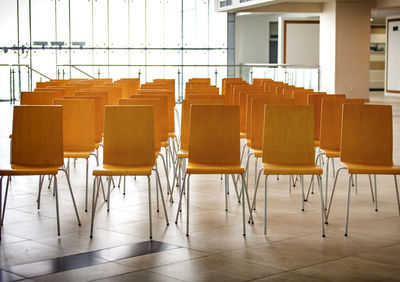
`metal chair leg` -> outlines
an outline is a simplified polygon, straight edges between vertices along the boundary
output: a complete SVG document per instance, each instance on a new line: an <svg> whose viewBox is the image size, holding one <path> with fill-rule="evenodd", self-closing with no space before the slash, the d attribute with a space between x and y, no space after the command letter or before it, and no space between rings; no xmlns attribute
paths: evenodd
<svg viewBox="0 0 400 282"><path fill-rule="evenodd" d="M88 178L89 164L89 160L87 157L86 162L86 185L85 189L86 187L85 194L85 212L87 212L88 198ZM69 180L68 176L67 174L67 177Z"/></svg>
<svg viewBox="0 0 400 282"><path fill-rule="evenodd" d="M350 177L351 179L353 175L350 175L349 180L348 188L347 203L346 210L345 227L345 231L344 235L347 236L348 236L348 228L349 214L350 202L351 190Z"/></svg>
<svg viewBox="0 0 400 282"><path fill-rule="evenodd" d="M56 209L57 225L57 231L59 237L60 235L60 229L59 212L59 206L58 195L57 178L55 174L54 176L54 189L56 200Z"/></svg>
<svg viewBox="0 0 400 282"><path fill-rule="evenodd" d="M225 211L228 211L228 199L227 195L229 194L229 179L227 174L224 175L225 181Z"/></svg>
<svg viewBox="0 0 400 282"><path fill-rule="evenodd" d="M94 180L93 181L93 188L92 205L91 221L91 225L90 238L93 238L93 227L95 214L96 208L97 199L96 195L96 180L97 182L97 186L99 186L100 180L97 179L102 177L95 176ZM99 188L99 187L97 188L98 190Z"/></svg>
<svg viewBox="0 0 400 282"><path fill-rule="evenodd" d="M176 215L175 224L177 224L179 214L181 211L182 197L184 193L185 187L186 177L186 173L184 173L183 185L182 186L180 192L180 196L179 200L178 207Z"/></svg>
<svg viewBox="0 0 400 282"><path fill-rule="evenodd" d="M377 190L377 186L376 175L374 175L374 182L375 198L375 210L377 213L378 209L378 199Z"/></svg>
<svg viewBox="0 0 400 282"><path fill-rule="evenodd" d="M335 178L331 194L328 207L327 208L325 219L325 223L328 224L328 219L332 203L335 190L337 181L339 174L340 171L344 169L348 169L346 167L342 167L338 169L335 175ZM350 175L349 182L350 184L351 177Z"/></svg>
<svg viewBox="0 0 400 282"><path fill-rule="evenodd" d="M400 216L400 202L398 188L396 175L394 175L395 187L396 196L397 200L399 214Z"/></svg>
<svg viewBox="0 0 400 282"><path fill-rule="evenodd" d="M325 206L326 208L328 201L327 203L328 199L328 187L329 171L329 159L331 158L327 158L326 165L326 179L325 194Z"/></svg>
<svg viewBox="0 0 400 282"><path fill-rule="evenodd" d="M160 184L159 186L160 192L161 197L163 206L164 212L165 217L167 226L169 225L169 222L167 213L164 199L161 183L160 178L158 171L153 169L156 172L156 176L157 180Z"/></svg>
<svg viewBox="0 0 400 282"><path fill-rule="evenodd" d="M70 181L69 175L67 173L64 169L61 170L65 173L69 189L70 193L73 203L74 208L76 215L79 227L80 225L81 227L81 224L78 211L76 204L76 202L73 194L72 187Z"/></svg>
<svg viewBox="0 0 400 282"><path fill-rule="evenodd" d="M305 203L304 199L305 201L304 188L304 175L300 175L301 187L302 199L301 204L302 202L302 211L304 211L304 201Z"/></svg>
<svg viewBox="0 0 400 282"><path fill-rule="evenodd" d="M320 199L321 207L320 206L321 212L321 217L322 233L322 237L325 237L325 224L324 224L326 216L325 212L323 199L322 184L322 179L320 175L317 176L319 191L320 195ZM327 162L329 161L328 159Z"/></svg>
<svg viewBox="0 0 400 282"><path fill-rule="evenodd" d="M151 202L151 183L150 176L147 176L148 180L148 193L149 209L149 223L150 233L150 237L149 235L150 241L152 238L152 216L151 209L152 211Z"/></svg>
<svg viewBox="0 0 400 282"><path fill-rule="evenodd" d="M371 177L370 173L368 176L369 180L371 195L373 204L375 200L374 195L372 184Z"/></svg>
<svg viewBox="0 0 400 282"><path fill-rule="evenodd" d="M264 195L264 235L268 234L267 233L267 179L268 175L266 175L265 177L264 190L265 188Z"/></svg>
<svg viewBox="0 0 400 282"><path fill-rule="evenodd" d="M186 236L189 236L189 210L190 196L189 198L190 192L190 176L191 176L189 173L188 178L187 189L186 193L187 203L186 207L187 209L186 217L187 215L186 224Z"/></svg>
<svg viewBox="0 0 400 282"><path fill-rule="evenodd" d="M243 174L242 175L242 194L241 192L242 196L242 213L243 229L243 236L246 236L246 232L245 219L245 188L246 190L245 186Z"/></svg>
<svg viewBox="0 0 400 282"><path fill-rule="evenodd" d="M9 183L11 182L11 177L9 176L7 176L7 181L5 194L4 199L4 203L2 203L2 191L1 187L3 175L0 179L0 215L1 223L0 225L3 225L5 214L7 200L9 187Z"/></svg>

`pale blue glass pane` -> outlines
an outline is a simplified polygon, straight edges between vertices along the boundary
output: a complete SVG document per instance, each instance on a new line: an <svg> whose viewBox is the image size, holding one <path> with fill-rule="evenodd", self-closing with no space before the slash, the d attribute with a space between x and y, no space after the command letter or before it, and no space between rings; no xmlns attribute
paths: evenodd
<svg viewBox="0 0 400 282"><path fill-rule="evenodd" d="M147 42L147 47L153 48L157 48L164 47L164 6L163 1L157 0L146 0L146 24L147 32L146 36Z"/></svg>
<svg viewBox="0 0 400 282"><path fill-rule="evenodd" d="M89 47L92 46L92 1L71 0L71 41L78 41L85 42L85 46Z"/></svg>
<svg viewBox="0 0 400 282"><path fill-rule="evenodd" d="M181 47L181 22L182 24L181 17L181 1L171 0L165 0L165 18L164 22L165 32L165 47L170 48L174 48Z"/></svg>
<svg viewBox="0 0 400 282"><path fill-rule="evenodd" d="M57 41L63 41L67 46L69 43L69 5L68 0L62 0L60 1L56 1L57 9Z"/></svg>
<svg viewBox="0 0 400 282"><path fill-rule="evenodd" d="M110 51L110 64L113 65L126 65L128 61L128 51L126 50L114 50ZM121 67L113 66L115 67L110 67L110 77L114 79L114 80L119 79L123 77L127 77L128 75L128 67Z"/></svg>
<svg viewBox="0 0 400 282"><path fill-rule="evenodd" d="M0 35L1 33L0 40L0 46L12 46L17 43L17 1L0 1Z"/></svg>
<svg viewBox="0 0 400 282"><path fill-rule="evenodd" d="M72 64L83 64L87 65L88 64L92 64L92 51L90 50L74 50L73 49L71 58ZM83 66L77 66L77 68L88 74L92 76L95 76L93 67ZM72 77L77 78L84 78L86 79L91 78L90 77L79 71L75 69L72 69Z"/></svg>
<svg viewBox="0 0 400 282"><path fill-rule="evenodd" d="M215 0L210 0L209 9L210 16L209 23L209 43L210 41L209 47L214 48L226 48L227 46L227 13L221 13L215 12L214 3Z"/></svg>
<svg viewBox="0 0 400 282"><path fill-rule="evenodd" d="M139 48L140 47L145 47L145 0L130 0L130 15L129 19L130 23L130 46Z"/></svg>
<svg viewBox="0 0 400 282"><path fill-rule="evenodd" d="M114 0L110 2L110 12L109 10L110 16L109 28L110 32L110 47L128 47L128 2L125 0Z"/></svg>
<svg viewBox="0 0 400 282"><path fill-rule="evenodd" d="M29 46L29 19L29 1L27 0L20 0L19 3L19 14L20 24L19 22L20 28L20 45Z"/></svg>
<svg viewBox="0 0 400 282"><path fill-rule="evenodd" d="M98 0L93 3L94 9L94 46L99 47L106 47L107 45L107 0ZM112 6L112 1L111 3L110 3Z"/></svg>

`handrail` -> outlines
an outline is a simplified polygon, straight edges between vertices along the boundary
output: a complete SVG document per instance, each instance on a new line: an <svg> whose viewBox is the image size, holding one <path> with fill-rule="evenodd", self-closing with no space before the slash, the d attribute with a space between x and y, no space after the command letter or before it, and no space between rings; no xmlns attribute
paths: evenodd
<svg viewBox="0 0 400 282"><path fill-rule="evenodd" d="M292 68L299 68L316 69L320 66L308 65L302 65L280 64L57 64L56 67L272 67L279 68L277 67Z"/></svg>
<svg viewBox="0 0 400 282"><path fill-rule="evenodd" d="M51 80L51 78L44 74L34 69L27 64L0 64L0 67L26 67L30 70L50 80Z"/></svg>
<svg viewBox="0 0 400 282"><path fill-rule="evenodd" d="M70 66L75 69L84 74L92 79L93 79L95 78L82 70L73 65Z"/></svg>

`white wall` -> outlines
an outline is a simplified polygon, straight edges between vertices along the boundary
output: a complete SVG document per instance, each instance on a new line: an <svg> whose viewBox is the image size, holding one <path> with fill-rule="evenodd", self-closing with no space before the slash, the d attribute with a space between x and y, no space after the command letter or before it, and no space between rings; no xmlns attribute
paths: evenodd
<svg viewBox="0 0 400 282"><path fill-rule="evenodd" d="M315 66L319 65L319 23L293 23L287 22L286 27L286 64L306 65L311 66Z"/></svg>
<svg viewBox="0 0 400 282"><path fill-rule="evenodd" d="M336 39L336 3L332 2L328 2L323 4L323 12L320 16L320 83L320 90L330 93L335 93L335 71L336 49L335 43Z"/></svg>
<svg viewBox="0 0 400 282"><path fill-rule="evenodd" d="M272 19L266 15L236 15L235 38L235 48L236 64L247 63L269 63L269 23Z"/></svg>
<svg viewBox="0 0 400 282"><path fill-rule="evenodd" d="M394 21L387 21L387 29L386 27L387 39L386 46L387 58L386 67L387 65L386 82L386 86L385 93L395 93L400 94L400 78L399 80L400 74L400 16L397 17L391 17L388 19L397 19ZM395 31L392 28L397 26L399 30Z"/></svg>

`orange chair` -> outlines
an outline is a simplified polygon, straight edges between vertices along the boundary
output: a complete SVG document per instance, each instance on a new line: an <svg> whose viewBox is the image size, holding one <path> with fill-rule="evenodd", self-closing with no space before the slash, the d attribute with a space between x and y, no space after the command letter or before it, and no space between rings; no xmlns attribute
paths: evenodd
<svg viewBox="0 0 400 282"><path fill-rule="evenodd" d="M190 192L190 178L192 174L237 174L242 176L242 190L243 235L245 236L245 192L247 196L244 177L244 169L240 163L240 141L239 118L239 106L233 105L192 105L191 108L189 145L188 150L188 163L184 180L183 187L185 187L186 175L187 179L186 197L187 201L186 208L187 212L186 227L186 236L189 236L189 214ZM178 217L181 205L183 190L181 188L180 199L177 214ZM225 209L227 210L228 203L225 190Z"/></svg>
<svg viewBox="0 0 400 282"><path fill-rule="evenodd" d="M284 98L284 95L265 95L261 96L257 96L251 99L250 106L250 122L251 126L249 132L250 130L250 148L252 152L248 156L246 164L246 180L248 185L249 163L250 157L254 154L255 162L255 174L254 189L256 192L257 174L257 169L258 159L262 157L263 136L264 124L264 111L265 105L282 104L292 104L294 100ZM256 198L256 194L254 194L253 201L253 209L255 209ZM289 186L290 189L290 183Z"/></svg>
<svg viewBox="0 0 400 282"><path fill-rule="evenodd" d="M400 166L394 165L392 160L393 152L393 134L392 107L387 105L343 104L342 126L340 152L340 159L344 166L337 171L335 178L335 184L337 180L340 170L347 169L350 174L347 197L347 203L344 235L348 236L348 227L349 219L351 178L353 175L364 174L374 174L375 211L378 211L378 198L377 191L376 174L394 175L395 189L399 213L400 216L400 203L396 175L400 174ZM326 219L328 220L329 213L331 206L336 185L333 185L332 191Z"/></svg>
<svg viewBox="0 0 400 282"><path fill-rule="evenodd" d="M162 190L158 172L154 167L156 160L155 156L154 121L153 106L106 106L105 111L104 138L104 145L103 164L93 170L94 179L93 186L91 229L90 237L93 238L93 228L101 176L109 176L108 185L107 209L109 212L110 202L110 192L111 176L130 176L139 175L146 176L148 181L149 226L150 232L150 239L152 239L151 193L151 188L150 177L153 170L156 171L157 180L162 200L167 225L169 224Z"/></svg>
<svg viewBox="0 0 400 282"><path fill-rule="evenodd" d="M328 191L329 167L329 161L331 158L332 162L333 176L335 176L334 162L334 158L339 158L340 156L341 129L342 125L342 107L344 103L364 104L364 99L356 99L334 98L324 97L322 100L321 116L320 135L320 148L327 158L326 167L325 199L325 205L327 208L328 202L327 203ZM306 200L308 197L308 192L307 194Z"/></svg>
<svg viewBox="0 0 400 282"><path fill-rule="evenodd" d="M52 105L52 102L55 97L55 93L50 91L45 91L41 92L21 92L21 97L20 104L23 105Z"/></svg>
<svg viewBox="0 0 400 282"><path fill-rule="evenodd" d="M54 176L54 191L56 199L56 208L57 228L58 236L60 236L59 208L57 174L59 170L62 170L66 176L78 223L80 226L80 221L69 179L69 175L63 167L63 143L62 120L63 108L58 106L14 106L12 138L11 141L11 156L10 165L0 166L0 216L1 220L0 229L0 240L1 238L1 227L3 223L6 204L10 179L11 176L34 175L39 175L38 210L40 207L40 195L45 174ZM5 194L4 205L1 200L2 192L2 178L7 175L7 182Z"/></svg>
<svg viewBox="0 0 400 282"><path fill-rule="evenodd" d="M82 158L86 160L86 179L85 202L85 212L87 212L88 190L89 156L94 155L98 164L97 156L93 153L95 149L95 104L94 100L86 99L56 99L52 101L54 105L59 105L63 106L63 142L64 158L70 159L71 158L75 159ZM67 170L69 175L69 160Z"/></svg>
<svg viewBox="0 0 400 282"><path fill-rule="evenodd" d="M154 141L155 149L154 147L155 153L155 158L161 156L163 161L165 172L167 173L165 161L163 157L160 153L161 149L161 133L163 140L167 140L167 130L161 131L160 126L165 118L166 111L162 111L163 103L161 100L157 99L135 98L131 99L120 99L119 104L122 105L148 105L153 106L154 112L153 110L154 116L154 135L155 143ZM167 183L168 193L171 189L169 185L169 178L166 174L167 179ZM125 196L126 184L126 178L124 175L124 188L123 193ZM159 210L158 191L157 192L157 211ZM160 115L161 111L165 113L165 115ZM165 108L167 106L164 104ZM119 181L121 181L121 176ZM120 182L118 186L120 186ZM157 168L157 163L156 166Z"/></svg>
<svg viewBox="0 0 400 282"><path fill-rule="evenodd" d="M181 189L181 182L180 184L181 177L181 173L182 167L187 166L185 161L188 157L189 138L190 134L189 130L190 124L190 112L191 106L195 104L198 105L209 105L224 104L224 100L218 100L210 99L212 100L200 99L195 99L191 100L187 99L182 101L182 117L180 145L180 149L177 155L177 163L175 167L173 182L172 187L172 193L175 186L175 180L177 180L178 187Z"/></svg>
<svg viewBox="0 0 400 282"><path fill-rule="evenodd" d="M221 104L220 100L221 101L223 102L221 103L225 103L225 97L221 95L212 95L194 94L188 94L186 99L189 100L212 100L217 101L218 104Z"/></svg>
<svg viewBox="0 0 400 282"><path fill-rule="evenodd" d="M267 179L268 175L300 175L302 190L302 210L304 210L304 175L317 175L321 200L321 214L322 236L325 236L325 228L324 224L325 214L322 192L322 181L321 179L322 169L315 164L313 139L314 133L314 124L313 111L310 106L294 105L266 105L264 117L264 130L262 159L263 167L259 172L257 183L263 171L265 176L264 215L264 234L267 234Z"/></svg>

